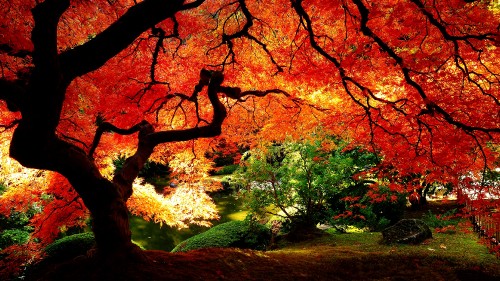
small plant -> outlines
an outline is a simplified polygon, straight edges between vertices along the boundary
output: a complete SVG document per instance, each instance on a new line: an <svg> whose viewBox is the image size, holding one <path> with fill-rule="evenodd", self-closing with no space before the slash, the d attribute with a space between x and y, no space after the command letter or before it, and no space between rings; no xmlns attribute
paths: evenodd
<svg viewBox="0 0 500 281"><path fill-rule="evenodd" d="M7 185L4 185L6 184L2 181L0 181L0 195L2 195L7 189Z"/></svg>
<svg viewBox="0 0 500 281"><path fill-rule="evenodd" d="M25 212L12 211L8 217L0 216L0 249L4 249L10 246L15 244L22 245L28 242L30 238L31 233L34 228L28 225L30 220L33 216L41 211L41 207L35 203Z"/></svg>
<svg viewBox="0 0 500 281"><path fill-rule="evenodd" d="M21 245L27 243L30 237L30 228L25 227L21 229L7 229L0 233L0 250L12 245L17 244Z"/></svg>
<svg viewBox="0 0 500 281"><path fill-rule="evenodd" d="M452 209L440 215L434 215L430 209L424 217L424 220L429 227L434 228L437 232L446 233L454 233L457 225L458 225L461 219L457 215L457 209Z"/></svg>
<svg viewBox="0 0 500 281"><path fill-rule="evenodd" d="M212 175L229 175L233 173L238 169L239 165L235 164L231 164L231 165L224 166L211 172Z"/></svg>

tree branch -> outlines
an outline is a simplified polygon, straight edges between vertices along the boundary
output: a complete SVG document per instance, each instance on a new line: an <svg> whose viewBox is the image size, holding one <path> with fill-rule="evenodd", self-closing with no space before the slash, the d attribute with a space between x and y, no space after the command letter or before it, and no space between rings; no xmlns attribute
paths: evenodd
<svg viewBox="0 0 500 281"><path fill-rule="evenodd" d="M34 46L33 59L35 66L42 71L55 71L54 76L58 73L57 68L57 57L58 53L57 46L57 26L60 18L64 12L69 8L70 2L69 0L49 0L37 5L32 11L35 22L31 38Z"/></svg>
<svg viewBox="0 0 500 281"><path fill-rule="evenodd" d="M153 146L159 145L157 144L181 141L185 141L198 138L204 138L218 136L221 132L222 124L227 115L227 112L224 105L219 101L218 94L221 90L221 85L223 81L223 73L216 71L209 71L203 69L200 74L200 81L195 87L195 93L199 92L206 86L208 86L207 93L211 104L213 108L213 116L211 121L208 125L186 129L165 131L153 133L147 137Z"/></svg>
<svg viewBox="0 0 500 281"><path fill-rule="evenodd" d="M446 122L459 128L466 132L471 132L478 131L486 133L500 133L500 127L480 127L469 125L456 119L449 113L434 102L430 100L421 85L416 82L410 75L411 70L403 63L403 58L396 54L396 52L385 42L372 31L368 26L368 17L370 12L367 7L363 4L361 0L353 0L354 4L357 6L361 16L360 24L360 28L363 34L373 39L379 46L383 50L392 58L393 58L400 67L405 79L406 83L415 89L423 100L429 112L435 112L440 114ZM459 38L449 36L449 39L458 40L464 40L469 37ZM439 29L443 32L447 31Z"/></svg>
<svg viewBox="0 0 500 281"><path fill-rule="evenodd" d="M108 132L113 132L122 135L129 135L135 133L139 131L145 126L150 123L144 120L139 123L127 129L125 129L119 128L115 126L108 122L104 122L100 125L96 131L93 142L90 149L89 150L88 154L89 158L93 159L93 155L97 147L98 146L103 133Z"/></svg>
<svg viewBox="0 0 500 281"><path fill-rule="evenodd" d="M70 81L76 77L80 76L97 69L103 65L110 59L129 46L138 37L144 32L158 23L168 18L173 17L176 12L191 6L196 7L196 5L182 6L184 0L176 0L172 1L164 0L146 0L132 7L122 16L105 30L99 34L93 39L82 45L64 52L60 55L61 67L66 76L65 80ZM192 3L201 4L198 0Z"/></svg>
<svg viewBox="0 0 500 281"><path fill-rule="evenodd" d="M230 64L235 62L234 58L235 54L233 48L233 40L240 38L246 38L249 40L254 42L260 46L277 70L276 73L283 72L283 68L275 59L271 52L268 48L266 44L254 36L250 34L250 29L254 24L254 19L256 19L251 13L248 8L245 0L238 0L234 2L227 5L229 6L238 3L239 5L235 12L228 17L224 23L222 38L222 40L220 44L208 50L207 54L216 49L224 45L226 45L228 49L228 53L220 65L211 65L214 66L220 66L224 69L225 65ZM245 23L241 29L231 34L227 34L224 27L225 27L231 17L237 17L237 11L241 11L245 19Z"/></svg>
<svg viewBox="0 0 500 281"><path fill-rule="evenodd" d="M133 182L154 150L154 146L148 140L148 136L154 132L153 126L148 121L143 121L127 130L117 130L120 132L128 134L134 131L139 131L138 138L139 142L135 154L125 160L125 162L121 170L116 173L113 178L113 182L117 187L122 197L126 201L133 193L132 186Z"/></svg>

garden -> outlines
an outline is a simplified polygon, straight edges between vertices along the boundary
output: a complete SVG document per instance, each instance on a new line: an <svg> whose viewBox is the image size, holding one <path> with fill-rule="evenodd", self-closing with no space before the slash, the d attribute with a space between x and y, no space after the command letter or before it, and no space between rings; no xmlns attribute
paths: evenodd
<svg viewBox="0 0 500 281"><path fill-rule="evenodd" d="M493 280L499 280L500 219L500 3L492 0L386 0L380 1L358 0L133 0L0 0L0 233L0 280Z"/></svg>

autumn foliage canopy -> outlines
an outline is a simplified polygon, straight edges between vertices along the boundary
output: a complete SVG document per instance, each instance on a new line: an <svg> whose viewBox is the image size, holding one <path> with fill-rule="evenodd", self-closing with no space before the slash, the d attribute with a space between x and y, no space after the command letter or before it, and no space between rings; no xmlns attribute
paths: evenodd
<svg viewBox="0 0 500 281"><path fill-rule="evenodd" d="M384 1L348 0L241 0L187 1L179 0L109 1L61 0L0 0L0 121L2 145L1 178L11 188L1 196L0 212L5 215L14 209L21 210L36 202L44 206L44 212L34 218L35 236L45 243L52 241L61 229L82 224L89 214L93 215L97 242L116 249L130 237L127 230L114 231L102 214L126 214L125 201L131 211L150 219L180 227L193 223L204 224L217 216L206 191L216 188L205 176L211 165L202 155L220 142L250 146L293 138L307 138L318 129L380 154L384 166L399 176L420 174L429 182L452 183L457 189L464 176L495 169L499 165L500 119L500 17L493 1L428 0ZM180 188L175 194L159 195L136 178L147 159L170 164ZM122 172L115 173L110 162L120 154L129 157ZM411 189L399 182L393 188ZM101 238L107 235L124 239Z"/></svg>

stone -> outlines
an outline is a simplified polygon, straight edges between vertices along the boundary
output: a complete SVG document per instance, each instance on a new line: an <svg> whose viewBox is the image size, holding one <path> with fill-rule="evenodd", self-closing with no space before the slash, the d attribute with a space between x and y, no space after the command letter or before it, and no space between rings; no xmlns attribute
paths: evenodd
<svg viewBox="0 0 500 281"><path fill-rule="evenodd" d="M385 244L401 243L404 244L419 244L427 239L432 238L432 233L429 227L422 220L414 219L403 219L393 225L389 227L382 231L382 243Z"/></svg>

